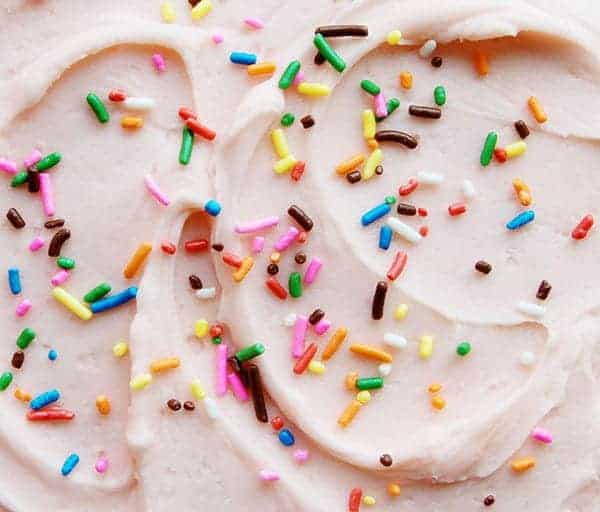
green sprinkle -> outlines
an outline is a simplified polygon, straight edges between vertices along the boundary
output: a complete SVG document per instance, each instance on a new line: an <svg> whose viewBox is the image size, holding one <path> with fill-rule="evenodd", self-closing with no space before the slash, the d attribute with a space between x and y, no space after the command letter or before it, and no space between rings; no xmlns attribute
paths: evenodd
<svg viewBox="0 0 600 512"><path fill-rule="evenodd" d="M369 94L373 96L374 96L378 95L381 91L380 87L375 83L370 80L366 79L360 82L360 85L363 90Z"/></svg>
<svg viewBox="0 0 600 512"><path fill-rule="evenodd" d="M95 114L97 118L100 123L104 123L108 122L109 118L109 114L103 102L97 95L93 93L89 93L86 98L87 102Z"/></svg>
<svg viewBox="0 0 600 512"><path fill-rule="evenodd" d="M264 345L260 343L256 343L245 347L238 351L235 355L236 359L240 362L244 362L253 358L259 356L264 353L265 349Z"/></svg>
<svg viewBox="0 0 600 512"><path fill-rule="evenodd" d="M36 169L39 171L45 171L55 166L60 162L62 157L60 153L54 152L49 154L40 160L36 165Z"/></svg>
<svg viewBox="0 0 600 512"><path fill-rule="evenodd" d="M457 354L462 357L467 355L471 351L471 347L470 343L465 341L459 344L456 349Z"/></svg>
<svg viewBox="0 0 600 512"><path fill-rule="evenodd" d="M379 377L372 377L368 378L361 378L357 379L355 385L358 390L366 390L377 389L382 388L384 384L383 382L383 378Z"/></svg>
<svg viewBox="0 0 600 512"><path fill-rule="evenodd" d="M84 297L84 301L91 304L97 301L102 298L110 292L112 288L108 283L104 282L91 289Z"/></svg>
<svg viewBox="0 0 600 512"><path fill-rule="evenodd" d="M339 72L343 72L346 67L344 60L336 53L326 40L323 35L319 33L315 35L313 41L319 52L332 66L335 70Z"/></svg>
<svg viewBox="0 0 600 512"><path fill-rule="evenodd" d="M194 138L194 134L189 128L185 127L183 129L181 146L179 156L179 162L183 165L188 165L190 161L193 147Z"/></svg>
<svg viewBox="0 0 600 512"><path fill-rule="evenodd" d="M296 76L300 69L301 65L300 61L294 60L287 66L280 78L278 85L280 89L288 89L291 85Z"/></svg>
<svg viewBox="0 0 600 512"><path fill-rule="evenodd" d="M58 257L56 261L58 266L61 268L68 270L73 269L75 266L75 260L70 258L64 257Z"/></svg>
<svg viewBox="0 0 600 512"><path fill-rule="evenodd" d="M388 115L385 117L377 117L376 115L376 122L379 122L388 117L396 110L398 109L400 105L400 101L399 99L394 97L387 101L387 107Z"/></svg>
<svg viewBox="0 0 600 512"><path fill-rule="evenodd" d="M16 344L22 350L26 349L35 338L37 334L32 329L27 327L21 332L17 339Z"/></svg>
<svg viewBox="0 0 600 512"><path fill-rule="evenodd" d="M215 345L218 345L222 343L222 338L219 336L215 336L211 338L211 342Z"/></svg>
<svg viewBox="0 0 600 512"><path fill-rule="evenodd" d="M385 203L389 205L392 205L396 203L396 198L393 196L386 196L385 199Z"/></svg>
<svg viewBox="0 0 600 512"><path fill-rule="evenodd" d="M495 131L489 132L485 140L483 149L482 150L480 158L480 162L482 166L487 166L491 161L496 144L498 139L498 134Z"/></svg>
<svg viewBox="0 0 600 512"><path fill-rule="evenodd" d="M22 185L28 181L28 172L26 171L22 171L12 177L11 184L10 182L11 186L15 188Z"/></svg>
<svg viewBox="0 0 600 512"><path fill-rule="evenodd" d="M2 391L6 390L11 383L13 379L13 377L12 373L7 371L0 375L0 391Z"/></svg>
<svg viewBox="0 0 600 512"><path fill-rule="evenodd" d="M292 125L293 124L295 120L295 116L291 113L288 112L283 115L281 119L281 123L282 125L287 127Z"/></svg>
<svg viewBox="0 0 600 512"><path fill-rule="evenodd" d="M443 106L446 102L446 92L444 87L442 86L437 86L434 90L434 97L435 103L439 106Z"/></svg>
<svg viewBox="0 0 600 512"><path fill-rule="evenodd" d="M292 297L297 298L302 296L302 287L301 274L298 272L292 272L289 277L288 284L289 292Z"/></svg>

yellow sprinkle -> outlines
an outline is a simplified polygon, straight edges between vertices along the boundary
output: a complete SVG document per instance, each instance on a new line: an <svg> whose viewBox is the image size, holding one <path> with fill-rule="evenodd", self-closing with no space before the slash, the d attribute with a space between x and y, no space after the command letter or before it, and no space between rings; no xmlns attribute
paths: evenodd
<svg viewBox="0 0 600 512"><path fill-rule="evenodd" d="M407 316L409 309L408 305L404 303L402 303L397 306L394 312L394 318L397 320L403 320Z"/></svg>
<svg viewBox="0 0 600 512"><path fill-rule="evenodd" d="M526 471L536 466L536 460L532 457L526 457L528 458L517 459L511 463L512 470L517 473L521 473Z"/></svg>
<svg viewBox="0 0 600 512"><path fill-rule="evenodd" d="M431 398L431 403L434 408L438 410L440 410L444 409L446 405L446 401L441 397L437 395Z"/></svg>
<svg viewBox="0 0 600 512"><path fill-rule="evenodd" d="M174 7L172 2L166 1L161 4L161 15L163 20L167 23L171 23L175 21L176 16Z"/></svg>
<svg viewBox="0 0 600 512"><path fill-rule="evenodd" d="M367 495L365 495L362 500L364 505L368 506L372 506L376 504L376 500L374 497Z"/></svg>
<svg viewBox="0 0 600 512"><path fill-rule="evenodd" d="M387 35L386 40L388 44L393 46L399 44L401 40L402 36L402 34L400 30L391 30Z"/></svg>
<svg viewBox="0 0 600 512"><path fill-rule="evenodd" d="M362 116L363 136L365 140L373 139L375 135L376 129L376 122L374 113L372 109L367 109L363 111Z"/></svg>
<svg viewBox="0 0 600 512"><path fill-rule="evenodd" d="M203 0L191 9L191 16L192 20L196 21L206 16L212 9L212 4L211 0Z"/></svg>
<svg viewBox="0 0 600 512"><path fill-rule="evenodd" d="M354 344L350 346L350 351L358 355L377 360L383 362L387 363L391 363L393 359L392 355L385 351L377 348L373 346L364 344Z"/></svg>
<svg viewBox="0 0 600 512"><path fill-rule="evenodd" d="M348 390L354 391L356 387L356 381L358 378L358 373L356 372L351 372L346 375L345 380L345 385Z"/></svg>
<svg viewBox="0 0 600 512"><path fill-rule="evenodd" d="M276 68L276 64L273 62L261 62L247 66L247 74L250 76L254 76L266 74L271 74L275 72Z"/></svg>
<svg viewBox="0 0 600 512"><path fill-rule="evenodd" d="M207 320L205 319L201 319L196 321L194 329L195 336L200 339L204 337L208 334L209 330L209 324Z"/></svg>
<svg viewBox="0 0 600 512"><path fill-rule="evenodd" d="M336 352L340 346L346 338L348 331L346 327L339 327L335 332L330 339L328 343L325 347L321 356L323 360L327 360L331 358Z"/></svg>
<svg viewBox="0 0 600 512"><path fill-rule="evenodd" d="M156 373L172 369L178 368L180 365L180 359L176 357L172 357L170 358L166 358L153 361L150 365L150 370L152 373Z"/></svg>
<svg viewBox="0 0 600 512"><path fill-rule="evenodd" d="M89 320L93 315L91 311L74 297L61 287L57 287L53 288L52 293L54 298L82 320Z"/></svg>
<svg viewBox="0 0 600 512"><path fill-rule="evenodd" d="M190 390L193 396L198 400L202 400L205 398L206 394L204 389L199 379L195 379L191 381L190 386Z"/></svg>
<svg viewBox="0 0 600 512"><path fill-rule="evenodd" d="M433 383L429 385L428 388L429 393L437 393L441 390L443 386L439 383Z"/></svg>
<svg viewBox="0 0 600 512"><path fill-rule="evenodd" d="M353 400L347 407L339 418L337 423L342 427L346 427L354 418L362 406L362 404L356 400Z"/></svg>
<svg viewBox="0 0 600 512"><path fill-rule="evenodd" d="M314 360L309 363L308 367L308 371L316 375L323 375L326 370L326 366L320 361L316 361Z"/></svg>
<svg viewBox="0 0 600 512"><path fill-rule="evenodd" d="M277 263L280 261L281 255L279 252L273 252L270 256L270 261L273 263Z"/></svg>
<svg viewBox="0 0 600 512"><path fill-rule="evenodd" d="M127 264L123 272L124 277L128 279L133 278L139 269L143 264L145 260L152 250L152 244L146 242L142 242L138 247L133 255Z"/></svg>
<svg viewBox="0 0 600 512"><path fill-rule="evenodd" d="M15 398L24 402L28 402L30 401L32 397L30 393L26 392L20 388L16 388L14 394Z"/></svg>
<svg viewBox="0 0 600 512"><path fill-rule="evenodd" d="M303 82L298 85L297 89L300 94L315 97L324 96L328 96L331 91L330 87L324 84L316 83Z"/></svg>
<svg viewBox="0 0 600 512"><path fill-rule="evenodd" d="M114 355L119 358L125 356L128 352L128 345L126 342L122 341L114 345L112 350Z"/></svg>
<svg viewBox="0 0 600 512"><path fill-rule="evenodd" d="M346 160L337 165L336 169L336 173L343 176L347 174L361 165L365 161L366 157L364 154L357 154Z"/></svg>
<svg viewBox="0 0 600 512"><path fill-rule="evenodd" d="M143 389L149 385L152 381L152 375L148 373L142 373L132 378L130 382L130 388L137 391Z"/></svg>
<svg viewBox="0 0 600 512"><path fill-rule="evenodd" d="M367 146L371 149L373 150L378 148L379 146L379 142L374 139L370 139L368 140L367 141Z"/></svg>
<svg viewBox="0 0 600 512"><path fill-rule="evenodd" d="M356 396L356 400L362 404L365 404L369 402L371 398L371 394L368 390L364 390L359 392Z"/></svg>
<svg viewBox="0 0 600 512"><path fill-rule="evenodd" d="M513 186L518 198L520 202L523 206L527 206L531 205L532 201L532 197L531 192L528 185L520 178L515 178L513 181Z"/></svg>
<svg viewBox="0 0 600 512"><path fill-rule="evenodd" d="M401 489L399 485L395 483L390 483L387 487L387 491L390 496L395 497L399 496L401 493Z"/></svg>
<svg viewBox="0 0 600 512"><path fill-rule="evenodd" d="M111 405L109 400L107 396L103 395L99 395L96 399L96 405L98 412L102 415L107 415L110 413L111 409Z"/></svg>
<svg viewBox="0 0 600 512"><path fill-rule="evenodd" d="M404 71L400 73L400 83L402 88L407 89L411 89L413 84L413 78L412 74L408 71Z"/></svg>
<svg viewBox="0 0 600 512"><path fill-rule="evenodd" d="M139 117L129 116L124 116L121 120L121 127L128 129L138 129L143 127L144 122L143 118Z"/></svg>
<svg viewBox="0 0 600 512"><path fill-rule="evenodd" d="M296 164L298 160L291 154L279 160L274 164L273 169L275 173L279 174L283 174L291 171Z"/></svg>
<svg viewBox="0 0 600 512"><path fill-rule="evenodd" d="M433 337L426 335L421 337L419 348L419 354L422 359L428 359L431 357L433 350Z"/></svg>
<svg viewBox="0 0 600 512"><path fill-rule="evenodd" d="M254 263L254 259L250 256L246 256L242 261L241 265L232 275L235 282L241 282L246 276L252 268Z"/></svg>
<svg viewBox="0 0 600 512"><path fill-rule="evenodd" d="M505 148L507 158L514 158L523 154L524 154L527 148L527 145L525 141L520 141L507 145Z"/></svg>
<svg viewBox="0 0 600 512"><path fill-rule="evenodd" d="M362 171L362 179L367 180L374 176L376 167L382 163L383 159L383 152L379 149L375 149L368 158Z"/></svg>
<svg viewBox="0 0 600 512"><path fill-rule="evenodd" d="M536 97L532 96L528 100L528 105L535 118L539 123L543 123L547 121L547 116L539 102Z"/></svg>
<svg viewBox="0 0 600 512"><path fill-rule="evenodd" d="M285 158L290 154L288 146L286 137L282 129L278 128L271 131L271 138L272 144L276 154L280 158Z"/></svg>
<svg viewBox="0 0 600 512"><path fill-rule="evenodd" d="M474 55L474 62L475 68L477 72L480 76L484 76L488 74L489 70L489 63L486 55L480 51L476 51Z"/></svg>

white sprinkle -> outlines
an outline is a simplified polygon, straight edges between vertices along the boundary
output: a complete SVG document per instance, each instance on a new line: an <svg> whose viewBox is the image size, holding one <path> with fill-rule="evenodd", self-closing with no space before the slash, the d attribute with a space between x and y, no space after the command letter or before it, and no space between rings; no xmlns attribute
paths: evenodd
<svg viewBox="0 0 600 512"><path fill-rule="evenodd" d="M155 103L153 99L148 97L128 97L124 100L123 104L127 109L147 111L152 109L155 107Z"/></svg>
<svg viewBox="0 0 600 512"><path fill-rule="evenodd" d="M417 177L419 184L430 185L438 185L444 182L444 175L437 173L422 171L417 173Z"/></svg>
<svg viewBox="0 0 600 512"><path fill-rule="evenodd" d="M466 179L462 182L462 188L461 186L462 192L463 194L466 199L473 199L477 194L476 190L473 183L470 180Z"/></svg>
<svg viewBox="0 0 600 512"><path fill-rule="evenodd" d="M200 289L195 292L197 298L207 300L205 299L210 299L215 298L216 294L216 290L215 286L210 288L204 288Z"/></svg>
<svg viewBox="0 0 600 512"><path fill-rule="evenodd" d="M406 338L396 334L388 332L384 334L384 338L383 339L384 343L392 347L401 349L407 347L407 342Z"/></svg>
<svg viewBox="0 0 600 512"><path fill-rule="evenodd" d="M535 362L535 356L532 352L528 351L524 351L520 356L520 364L527 367L532 366Z"/></svg>
<svg viewBox="0 0 600 512"><path fill-rule="evenodd" d="M219 418L220 414L218 407L214 399L211 397L206 396L202 401L204 405L206 412L208 416L211 420L215 420Z"/></svg>
<svg viewBox="0 0 600 512"><path fill-rule="evenodd" d="M435 50L437 46L437 44L435 40L427 40L419 50L419 56L423 58L427 58L430 57Z"/></svg>
<svg viewBox="0 0 600 512"><path fill-rule="evenodd" d="M287 327L291 327L294 326L297 318L297 315L294 313L289 313L283 320L283 325Z"/></svg>
<svg viewBox="0 0 600 512"><path fill-rule="evenodd" d="M389 217L387 220L387 224L394 232L398 233L401 237L414 244L421 242L422 236L418 232L408 225L398 219L394 217Z"/></svg>
<svg viewBox="0 0 600 512"><path fill-rule="evenodd" d="M517 305L517 309L522 313L529 316L540 318L546 313L546 307L533 303L521 301Z"/></svg>
<svg viewBox="0 0 600 512"><path fill-rule="evenodd" d="M378 366L378 371L381 376L384 377L388 376L391 373L392 369L392 365L388 363L383 363Z"/></svg>

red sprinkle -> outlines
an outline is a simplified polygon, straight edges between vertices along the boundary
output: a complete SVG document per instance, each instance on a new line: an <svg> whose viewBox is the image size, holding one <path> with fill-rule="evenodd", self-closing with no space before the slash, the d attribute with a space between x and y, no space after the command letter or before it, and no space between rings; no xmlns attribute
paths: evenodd
<svg viewBox="0 0 600 512"><path fill-rule="evenodd" d="M125 91L119 89L115 89L110 91L108 97L110 101L115 102L122 102L126 99L126 95Z"/></svg>
<svg viewBox="0 0 600 512"><path fill-rule="evenodd" d="M359 488L353 488L349 496L348 507L349 512L359 512L362 496L362 490Z"/></svg>
<svg viewBox="0 0 600 512"><path fill-rule="evenodd" d="M591 214L587 214L579 223L572 232L571 236L573 239L580 240L586 238L589 231L592 227L594 223L594 219Z"/></svg>
<svg viewBox="0 0 600 512"><path fill-rule="evenodd" d="M305 231L300 231L297 240L298 243L304 243L306 242L308 237L308 233Z"/></svg>
<svg viewBox="0 0 600 512"><path fill-rule="evenodd" d="M305 170L305 165L306 165L304 161L298 161L295 165L291 173L291 179L296 182L298 182L302 177Z"/></svg>
<svg viewBox="0 0 600 512"><path fill-rule="evenodd" d="M186 120L186 126L196 134L208 140L213 140L216 136L216 132L207 127L203 125L196 119L191 117Z"/></svg>
<svg viewBox="0 0 600 512"><path fill-rule="evenodd" d="M221 336L223 334L224 330L222 325L220 324L215 324L210 327L209 332L210 336L213 337Z"/></svg>
<svg viewBox="0 0 600 512"><path fill-rule="evenodd" d="M282 300L287 299L287 291L279 282L275 277L271 276L266 281L267 286L275 296Z"/></svg>
<svg viewBox="0 0 600 512"><path fill-rule="evenodd" d="M426 237L427 236L429 232L429 228L426 226L421 226L419 229L419 234L424 237Z"/></svg>
<svg viewBox="0 0 600 512"><path fill-rule="evenodd" d="M271 419L271 424L272 428L276 431L279 431L284 426L284 422L282 418L278 416L276 416Z"/></svg>
<svg viewBox="0 0 600 512"><path fill-rule="evenodd" d="M301 356L297 361L293 369L294 373L298 374L302 374L306 369L315 355L317 351L317 345L314 343L310 343L307 347L304 352Z"/></svg>
<svg viewBox="0 0 600 512"><path fill-rule="evenodd" d="M27 419L30 421L45 421L68 420L72 420L75 416L74 412L66 409L58 408L50 408L46 409L31 411L27 414Z"/></svg>
<svg viewBox="0 0 600 512"><path fill-rule="evenodd" d="M415 191L419 184L417 180L416 179L412 177L408 179L408 184L404 185L399 188L399 195L402 196L406 196L410 194Z"/></svg>
<svg viewBox="0 0 600 512"><path fill-rule="evenodd" d="M465 203L459 202L460 203L455 203L449 206L448 209L450 216L457 216L463 214L467 211L467 206Z"/></svg>
<svg viewBox="0 0 600 512"><path fill-rule="evenodd" d="M428 215L428 210L425 208L418 208L418 215L422 217L427 217Z"/></svg>
<svg viewBox="0 0 600 512"><path fill-rule="evenodd" d="M197 117L195 113L191 110L185 107L181 107L178 112L179 115L181 119L185 121L191 118L196 119Z"/></svg>
<svg viewBox="0 0 600 512"><path fill-rule="evenodd" d="M234 254L228 252L224 252L222 256L223 262L230 266L237 268L241 267L242 263L242 259L238 256Z"/></svg>
<svg viewBox="0 0 600 512"><path fill-rule="evenodd" d="M505 150L502 148L496 148L494 151L494 156L497 162L502 163L506 162L507 158L507 154Z"/></svg>
<svg viewBox="0 0 600 512"><path fill-rule="evenodd" d="M406 265L408 257L406 253L402 251L398 251L388 271L387 276L388 280L394 281L402 272Z"/></svg>
<svg viewBox="0 0 600 512"><path fill-rule="evenodd" d="M185 250L192 253L199 252L206 250L209 246L208 240L204 239L199 239L195 240L192 240L185 242Z"/></svg>
<svg viewBox="0 0 600 512"><path fill-rule="evenodd" d="M176 246L173 243L165 241L161 243L161 247L162 251L170 255L175 254L176 250Z"/></svg>

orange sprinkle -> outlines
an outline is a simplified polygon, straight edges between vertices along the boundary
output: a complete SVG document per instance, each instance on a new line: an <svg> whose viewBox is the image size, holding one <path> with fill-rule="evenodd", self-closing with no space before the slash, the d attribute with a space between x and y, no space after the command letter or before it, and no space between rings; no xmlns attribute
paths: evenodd
<svg viewBox="0 0 600 512"><path fill-rule="evenodd" d="M111 409L111 405L109 400L107 396L103 395L99 395L96 399L96 405L98 412L102 415L107 415L110 413Z"/></svg>
<svg viewBox="0 0 600 512"><path fill-rule="evenodd" d="M128 129L138 129L142 127L144 123L143 118L139 117L128 116L124 116L121 120L121 127Z"/></svg>
<svg viewBox="0 0 600 512"><path fill-rule="evenodd" d="M15 392L14 393L15 398L24 402L28 402L30 401L32 397L30 393L26 392L20 388L16 388Z"/></svg>
<svg viewBox="0 0 600 512"><path fill-rule="evenodd" d="M366 157L364 154L357 154L352 157L344 161L337 165L336 170L337 175L345 175L359 166L365 161Z"/></svg>
<svg viewBox="0 0 600 512"><path fill-rule="evenodd" d="M511 463L512 470L517 473L521 473L526 471L536 466L536 460L532 457L525 457L527 458L517 459Z"/></svg>
<svg viewBox="0 0 600 512"><path fill-rule="evenodd" d="M532 196L529 188L527 184L523 180L519 178L515 178L513 181L513 186L521 205L526 206L531 205L532 201Z"/></svg>
<svg viewBox="0 0 600 512"><path fill-rule="evenodd" d="M347 407L339 418L337 423L342 427L346 427L354 418L362 406L360 402L354 399Z"/></svg>
<svg viewBox="0 0 600 512"><path fill-rule="evenodd" d="M345 385L348 390L353 391L356 389L356 382L358 378L358 373L356 372L351 372L346 375L345 380Z"/></svg>
<svg viewBox="0 0 600 512"><path fill-rule="evenodd" d="M261 62L247 66L247 74L250 76L255 76L265 74L271 74L275 72L276 68L276 64L273 62Z"/></svg>
<svg viewBox="0 0 600 512"><path fill-rule="evenodd" d="M138 247L136 251L131 258L127 264L123 272L124 277L128 279L133 278L139 269L142 265L152 249L152 244L146 242L142 242Z"/></svg>
<svg viewBox="0 0 600 512"><path fill-rule="evenodd" d="M478 50L474 56L474 62L475 68L477 72L480 76L486 76L489 72L489 62L485 54Z"/></svg>
<svg viewBox="0 0 600 512"><path fill-rule="evenodd" d="M375 139L368 139L367 141L367 145L370 149L374 149L378 148L379 144L378 143Z"/></svg>
<svg viewBox="0 0 600 512"><path fill-rule="evenodd" d="M429 385L428 389L429 393L437 393L442 390L442 385L439 383L433 383Z"/></svg>
<svg viewBox="0 0 600 512"><path fill-rule="evenodd" d="M413 84L413 75L408 71L404 71L400 73L400 84L402 88L407 89L411 89Z"/></svg>
<svg viewBox="0 0 600 512"><path fill-rule="evenodd" d="M399 485L395 483L390 483L387 487L387 491L390 496L395 497L399 496L401 494L401 490L400 485Z"/></svg>
<svg viewBox="0 0 600 512"><path fill-rule="evenodd" d="M278 252L273 252L270 256L270 258L271 262L276 264L277 263L280 261L281 254Z"/></svg>
<svg viewBox="0 0 600 512"><path fill-rule="evenodd" d="M391 363L393 359L392 355L385 351L377 348L373 346L364 344L354 344L350 346L350 351L358 355L377 360L387 363Z"/></svg>
<svg viewBox="0 0 600 512"><path fill-rule="evenodd" d="M440 396L435 395L431 399L431 403L434 408L438 410L440 410L444 409L446 405L446 401Z"/></svg>
<svg viewBox="0 0 600 512"><path fill-rule="evenodd" d="M347 335L348 331L346 327L339 327L335 332L330 339L323 352L321 356L322 360L327 360L331 358L336 352L345 339Z"/></svg>
<svg viewBox="0 0 600 512"><path fill-rule="evenodd" d="M172 357L170 358L166 358L153 361L150 365L150 372L155 373L161 372L166 370L178 368L180 365L180 359L176 357Z"/></svg>
<svg viewBox="0 0 600 512"><path fill-rule="evenodd" d="M249 256L242 260L242 263L238 270L235 271L232 275L235 282L241 282L246 276L249 272L253 266L255 260Z"/></svg>
<svg viewBox="0 0 600 512"><path fill-rule="evenodd" d="M533 115L537 122L542 123L547 122L547 116L539 102L536 97L532 96L528 100L528 105Z"/></svg>

